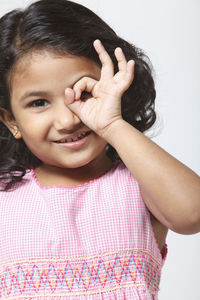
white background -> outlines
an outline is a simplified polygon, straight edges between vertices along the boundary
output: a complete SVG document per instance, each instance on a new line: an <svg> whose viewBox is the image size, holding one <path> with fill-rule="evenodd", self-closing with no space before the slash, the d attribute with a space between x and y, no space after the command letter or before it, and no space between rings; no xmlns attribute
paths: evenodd
<svg viewBox="0 0 200 300"><path fill-rule="evenodd" d="M200 144L199 133L200 125L200 57L200 0L194 0L116 0L76 0L80 3L90 8L103 18L121 36L142 49L147 53L153 63L156 73L157 103L158 121L151 132L154 136L153 140L171 154L195 171L200 175ZM159 296L159 300L200 300L200 234L187 236L169 232L167 240L169 251L167 260L163 269ZM30 0L0 0L0 16L9 10L29 4Z"/></svg>

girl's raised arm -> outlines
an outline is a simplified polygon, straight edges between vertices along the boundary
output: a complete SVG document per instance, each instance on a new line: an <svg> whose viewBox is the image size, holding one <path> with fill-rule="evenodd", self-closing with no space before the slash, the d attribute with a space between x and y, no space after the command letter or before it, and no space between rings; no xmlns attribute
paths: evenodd
<svg viewBox="0 0 200 300"><path fill-rule="evenodd" d="M138 181L140 185L143 198L147 206L154 216L164 225L168 228L180 234L192 234L200 231L200 177L187 167L177 160L132 126L123 120L118 120L108 128L105 138L116 150L124 163Z"/></svg>

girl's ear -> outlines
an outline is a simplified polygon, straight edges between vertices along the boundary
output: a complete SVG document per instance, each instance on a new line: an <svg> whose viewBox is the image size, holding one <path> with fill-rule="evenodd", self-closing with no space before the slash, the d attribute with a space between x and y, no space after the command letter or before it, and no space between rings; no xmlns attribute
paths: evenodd
<svg viewBox="0 0 200 300"><path fill-rule="evenodd" d="M10 112L9 112L5 109L1 107L0 108L0 121L2 121L3 122L6 127L7 125L7 127L13 135L15 139L21 139L22 137L21 133L18 127L16 122L13 118Z"/></svg>

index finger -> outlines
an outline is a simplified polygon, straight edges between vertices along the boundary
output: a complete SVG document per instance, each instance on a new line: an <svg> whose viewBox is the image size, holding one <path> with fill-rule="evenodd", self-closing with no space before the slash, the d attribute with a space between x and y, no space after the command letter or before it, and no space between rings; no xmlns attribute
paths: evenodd
<svg viewBox="0 0 200 300"><path fill-rule="evenodd" d="M100 40L95 40L93 44L96 51L99 56L99 58L102 64L101 77L102 78L109 79L113 77L114 75L114 68L113 63L109 55L102 44Z"/></svg>

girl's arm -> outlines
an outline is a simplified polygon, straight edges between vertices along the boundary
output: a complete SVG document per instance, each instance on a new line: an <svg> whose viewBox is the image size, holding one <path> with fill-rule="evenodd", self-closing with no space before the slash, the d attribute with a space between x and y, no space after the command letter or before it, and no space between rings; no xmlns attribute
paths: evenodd
<svg viewBox="0 0 200 300"><path fill-rule="evenodd" d="M104 133L104 137L116 150L124 163L140 184L143 198L147 206L154 216L164 225L168 228L178 233L185 234L192 234L200 231L200 177L187 167L173 157L125 121L123 120L118 120L110 125Z"/></svg>

